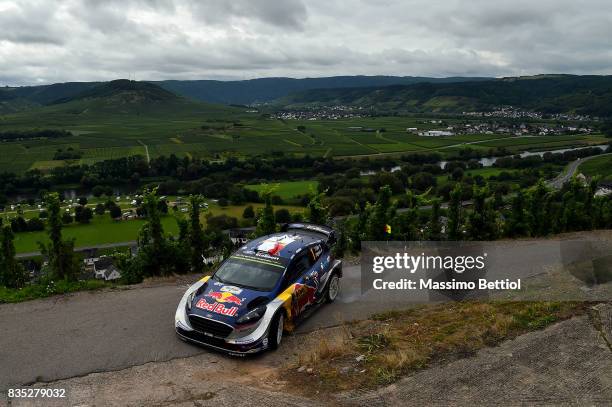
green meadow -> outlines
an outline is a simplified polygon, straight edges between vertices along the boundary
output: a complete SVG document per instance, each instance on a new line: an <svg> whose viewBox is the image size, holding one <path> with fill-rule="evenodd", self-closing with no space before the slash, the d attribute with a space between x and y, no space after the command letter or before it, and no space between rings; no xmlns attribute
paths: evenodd
<svg viewBox="0 0 612 407"><path fill-rule="evenodd" d="M583 174L591 177L594 176L599 176L603 179L607 181L612 181L612 154L602 155L602 156L591 159L585 162L579 166L578 172L582 172Z"/></svg>
<svg viewBox="0 0 612 407"><path fill-rule="evenodd" d="M244 186L249 189L254 190L260 193L264 191L268 188L272 188L272 195L276 195L283 199L291 199L301 195L306 195L312 191L316 191L318 186L318 181L288 181L290 182L272 183L266 183Z"/></svg>
<svg viewBox="0 0 612 407"><path fill-rule="evenodd" d="M112 220L107 213L103 215L95 215L89 224L72 223L63 227L63 236L70 239L75 238L75 247L81 247L132 241L136 240L140 230L146 221L142 219L120 220ZM47 232L23 232L15 234L15 244L17 253L26 253L39 251L39 242L48 243ZM201 221L206 224L206 214L209 213L214 216L223 214L240 219L245 207L232 205L224 207L211 203L209 209L201 212ZM162 217L162 224L166 233L175 236L178 232L176 217L187 216L182 212L175 213L171 210L168 215ZM303 212L304 208L295 206L281 205L275 205L274 209L286 208L292 213ZM264 206L259 203L251 204L256 211Z"/></svg>

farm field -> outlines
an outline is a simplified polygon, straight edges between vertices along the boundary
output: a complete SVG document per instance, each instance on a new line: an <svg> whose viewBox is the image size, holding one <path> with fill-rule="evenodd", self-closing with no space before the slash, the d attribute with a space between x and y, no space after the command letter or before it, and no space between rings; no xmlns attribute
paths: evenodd
<svg viewBox="0 0 612 407"><path fill-rule="evenodd" d="M64 238L74 238L76 247L88 246L102 244L123 242L136 240L139 232L146 221L142 219L136 219L116 221L111 219L107 213L99 216L95 216L89 224L78 224L74 223L64 226L63 232ZM39 242L48 243L46 230L39 232L23 232L15 234L15 245L17 253L25 253L39 251ZM221 207L215 204L211 203L208 210L201 213L202 223L206 223L205 213L210 213L215 216L223 214L241 219L243 211L246 205ZM175 216L179 217L186 216L180 212L173 215L171 210L167 216L162 217L162 224L166 233L173 235L178 234L178 228ZM304 208L295 206L275 205L274 209L286 208L292 213L303 212ZM247 204L252 205L256 211L264 205L259 203Z"/></svg>
<svg viewBox="0 0 612 407"><path fill-rule="evenodd" d="M272 119L256 113L248 113L241 109L202 104L181 109L180 104L170 109L126 114L78 111L71 114L52 106L36 111L0 116L0 131L48 128L69 130L73 135L54 139L0 142L0 170L21 173L31 169L48 171L58 166L69 164L90 164L100 161L135 155L145 155L147 146L151 158L173 154L178 156L213 159L231 156L241 157L268 154L274 152L300 155L327 156L331 157L438 151L443 154L449 154L468 145L484 152L495 147L505 147L513 153L529 150L544 150L601 143L606 142L602 136L592 135L515 137L496 134L459 135L443 137L423 137L405 131L409 127L417 127L420 131L439 127L424 117L383 117L309 121ZM69 148L81 152L81 158L67 161L54 159L55 152ZM445 119L451 125L454 119Z"/></svg>
<svg viewBox="0 0 612 407"><path fill-rule="evenodd" d="M579 166L578 171L589 177L598 176L602 177L602 179L608 181L612 181L612 155L608 154L588 160Z"/></svg>
<svg viewBox="0 0 612 407"><path fill-rule="evenodd" d="M289 199L297 197L299 195L303 195L307 194L312 190L317 191L318 181L288 181L290 182L272 183L266 184L246 185L245 187L256 191L259 193L263 192L266 188L270 187L274 188L272 195L276 195L283 199Z"/></svg>

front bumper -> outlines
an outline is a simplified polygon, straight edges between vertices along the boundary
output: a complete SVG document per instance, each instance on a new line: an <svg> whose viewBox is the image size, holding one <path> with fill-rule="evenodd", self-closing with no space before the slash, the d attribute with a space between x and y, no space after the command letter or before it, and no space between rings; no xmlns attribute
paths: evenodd
<svg viewBox="0 0 612 407"><path fill-rule="evenodd" d="M258 353L267 349L267 338L263 338L255 343L244 345L234 344L226 342L224 339L212 337L203 334L194 330L186 330L176 325L176 334L182 339L186 341L232 355L237 356L244 356Z"/></svg>

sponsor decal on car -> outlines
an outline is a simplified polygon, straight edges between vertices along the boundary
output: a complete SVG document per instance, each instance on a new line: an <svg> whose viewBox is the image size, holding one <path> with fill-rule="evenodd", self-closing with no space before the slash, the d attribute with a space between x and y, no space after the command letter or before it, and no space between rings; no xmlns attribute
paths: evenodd
<svg viewBox="0 0 612 407"><path fill-rule="evenodd" d="M213 303L209 303L203 298L198 300L195 306L200 309L208 311L222 315L231 316L235 316L238 310L238 307L234 306L230 308L222 304L217 302Z"/></svg>
<svg viewBox="0 0 612 407"><path fill-rule="evenodd" d="M292 311L292 315L298 315L309 305L313 304L316 299L316 288L306 284L295 283L294 287L295 287L292 297L292 301L291 305Z"/></svg>
<svg viewBox="0 0 612 407"><path fill-rule="evenodd" d="M210 292L204 295L205 296L213 299L220 303L232 303L239 306L242 304L242 300L231 292L223 291L223 287L220 291L216 291Z"/></svg>
<svg viewBox="0 0 612 407"><path fill-rule="evenodd" d="M243 290L241 288L233 286L225 286L221 287L220 291L224 292L228 292L237 295L241 294Z"/></svg>
<svg viewBox="0 0 612 407"><path fill-rule="evenodd" d="M273 256L277 256L281 250L289 244L295 241L297 238L296 236L288 235L283 235L279 236L274 236L262 242L257 248L258 251L265 252Z"/></svg>

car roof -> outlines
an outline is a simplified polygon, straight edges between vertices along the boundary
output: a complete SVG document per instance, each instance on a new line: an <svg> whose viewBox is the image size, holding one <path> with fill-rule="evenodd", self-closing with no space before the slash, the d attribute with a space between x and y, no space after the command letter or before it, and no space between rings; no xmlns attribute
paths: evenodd
<svg viewBox="0 0 612 407"><path fill-rule="evenodd" d="M250 241L237 251L244 255L251 255L264 254L268 257L275 257L286 262L292 259L294 255L300 252L304 248L316 243L324 242L324 239L318 234L300 230L289 230L291 231L276 233L260 237Z"/></svg>

